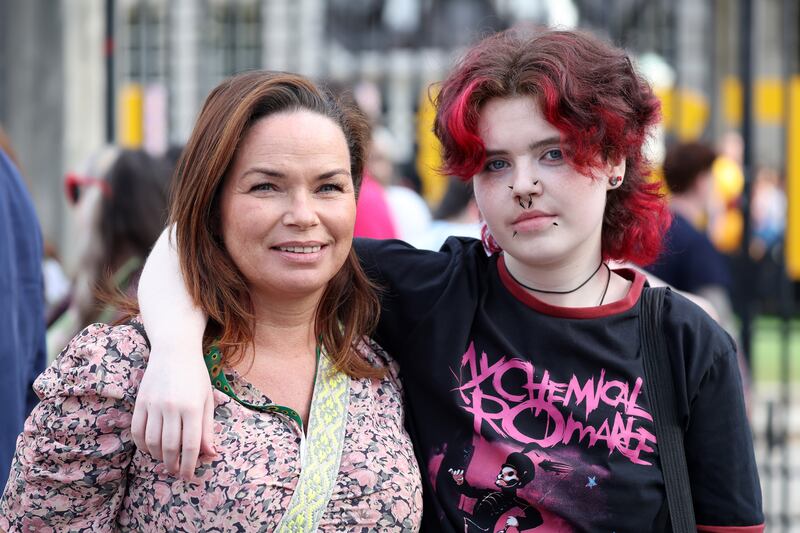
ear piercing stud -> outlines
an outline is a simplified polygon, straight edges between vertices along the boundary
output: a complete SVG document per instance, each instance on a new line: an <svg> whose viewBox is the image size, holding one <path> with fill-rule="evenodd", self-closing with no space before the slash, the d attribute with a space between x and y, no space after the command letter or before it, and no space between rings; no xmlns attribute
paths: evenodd
<svg viewBox="0 0 800 533"><path fill-rule="evenodd" d="M617 187L622 181L622 176L614 176L609 179L609 182L612 187Z"/></svg>

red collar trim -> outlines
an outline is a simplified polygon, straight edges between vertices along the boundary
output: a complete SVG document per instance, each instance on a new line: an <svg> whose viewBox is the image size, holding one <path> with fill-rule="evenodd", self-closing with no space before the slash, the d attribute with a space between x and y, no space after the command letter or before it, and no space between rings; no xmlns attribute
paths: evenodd
<svg viewBox="0 0 800 533"><path fill-rule="evenodd" d="M504 255L500 254L497 262L500 279L508 291L517 299L529 307L539 312L556 317L586 319L604 317L620 313L631 309L637 302L641 294L646 278L642 273L631 269L614 269L615 273L632 282L631 286L627 294L623 299L600 306L576 308L555 306L542 301L516 283L509 273L505 264Z"/></svg>

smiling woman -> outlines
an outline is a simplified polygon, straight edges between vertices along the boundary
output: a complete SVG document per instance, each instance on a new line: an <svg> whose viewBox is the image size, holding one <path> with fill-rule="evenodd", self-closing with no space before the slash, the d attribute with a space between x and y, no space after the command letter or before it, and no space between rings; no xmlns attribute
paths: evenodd
<svg viewBox="0 0 800 533"><path fill-rule="evenodd" d="M298 75L253 71L227 80L209 95L177 168L170 217L175 226L182 273L194 304L210 318L203 342L204 380L216 389L206 407L225 436L194 473L184 467L184 479L175 478L176 462L161 467L162 448L153 446L153 435L163 442L165 454L181 445L169 434L172 419L133 411L133 403L150 356L149 341L137 316L120 326L91 325L78 335L34 384L40 400L18 442L11 475L0 505L0 529L23 532L47 526L58 531L198 531L416 531L421 512L421 476L406 432L396 367L383 350L368 338L379 314L377 298L352 249L357 191L360 185L367 130L363 117ZM149 438L137 450L130 433L146 431Z"/></svg>
<svg viewBox="0 0 800 533"><path fill-rule="evenodd" d="M256 122L247 133L222 188L220 200L222 236L226 249L245 278L256 301L309 296L316 299L342 266L351 250L356 206L353 181L350 174L347 142L340 128L331 119L309 111L295 111L268 116Z"/></svg>

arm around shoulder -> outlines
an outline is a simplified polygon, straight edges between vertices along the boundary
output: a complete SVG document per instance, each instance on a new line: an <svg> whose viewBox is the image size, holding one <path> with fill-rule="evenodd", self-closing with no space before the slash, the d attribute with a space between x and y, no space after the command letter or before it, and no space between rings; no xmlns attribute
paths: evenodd
<svg viewBox="0 0 800 533"><path fill-rule="evenodd" d="M213 455L213 393L202 356L202 343L207 317L192 299L185 286L174 238L174 228L167 228L159 238L146 262L139 284L138 294L142 317L151 345L150 363L141 383L132 421L132 434L137 447L164 461L169 471L190 478L200 451Z"/></svg>
<svg viewBox="0 0 800 533"><path fill-rule="evenodd" d="M201 350L203 333L205 329L207 318L203 311L195 305L185 286L177 250L175 246L174 227L164 230L154 246L145 264L138 286L138 296L142 319L151 344L162 350L167 350L173 347L183 347L190 346Z"/></svg>

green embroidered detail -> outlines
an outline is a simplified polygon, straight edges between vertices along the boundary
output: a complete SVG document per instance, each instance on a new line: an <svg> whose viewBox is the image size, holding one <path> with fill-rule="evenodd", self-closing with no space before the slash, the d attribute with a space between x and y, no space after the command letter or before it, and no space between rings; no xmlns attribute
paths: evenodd
<svg viewBox="0 0 800 533"><path fill-rule="evenodd" d="M297 412L288 407L272 404L257 405L240 399L236 394L229 382L219 363L215 362L221 359L221 353L216 345L213 345L204 356L204 360L214 387L245 407L261 412L270 413L277 413L290 418L296 422L300 427L302 432L304 429L302 419ZM318 345L316 352L318 367L320 359L328 359L320 357L320 349Z"/></svg>

